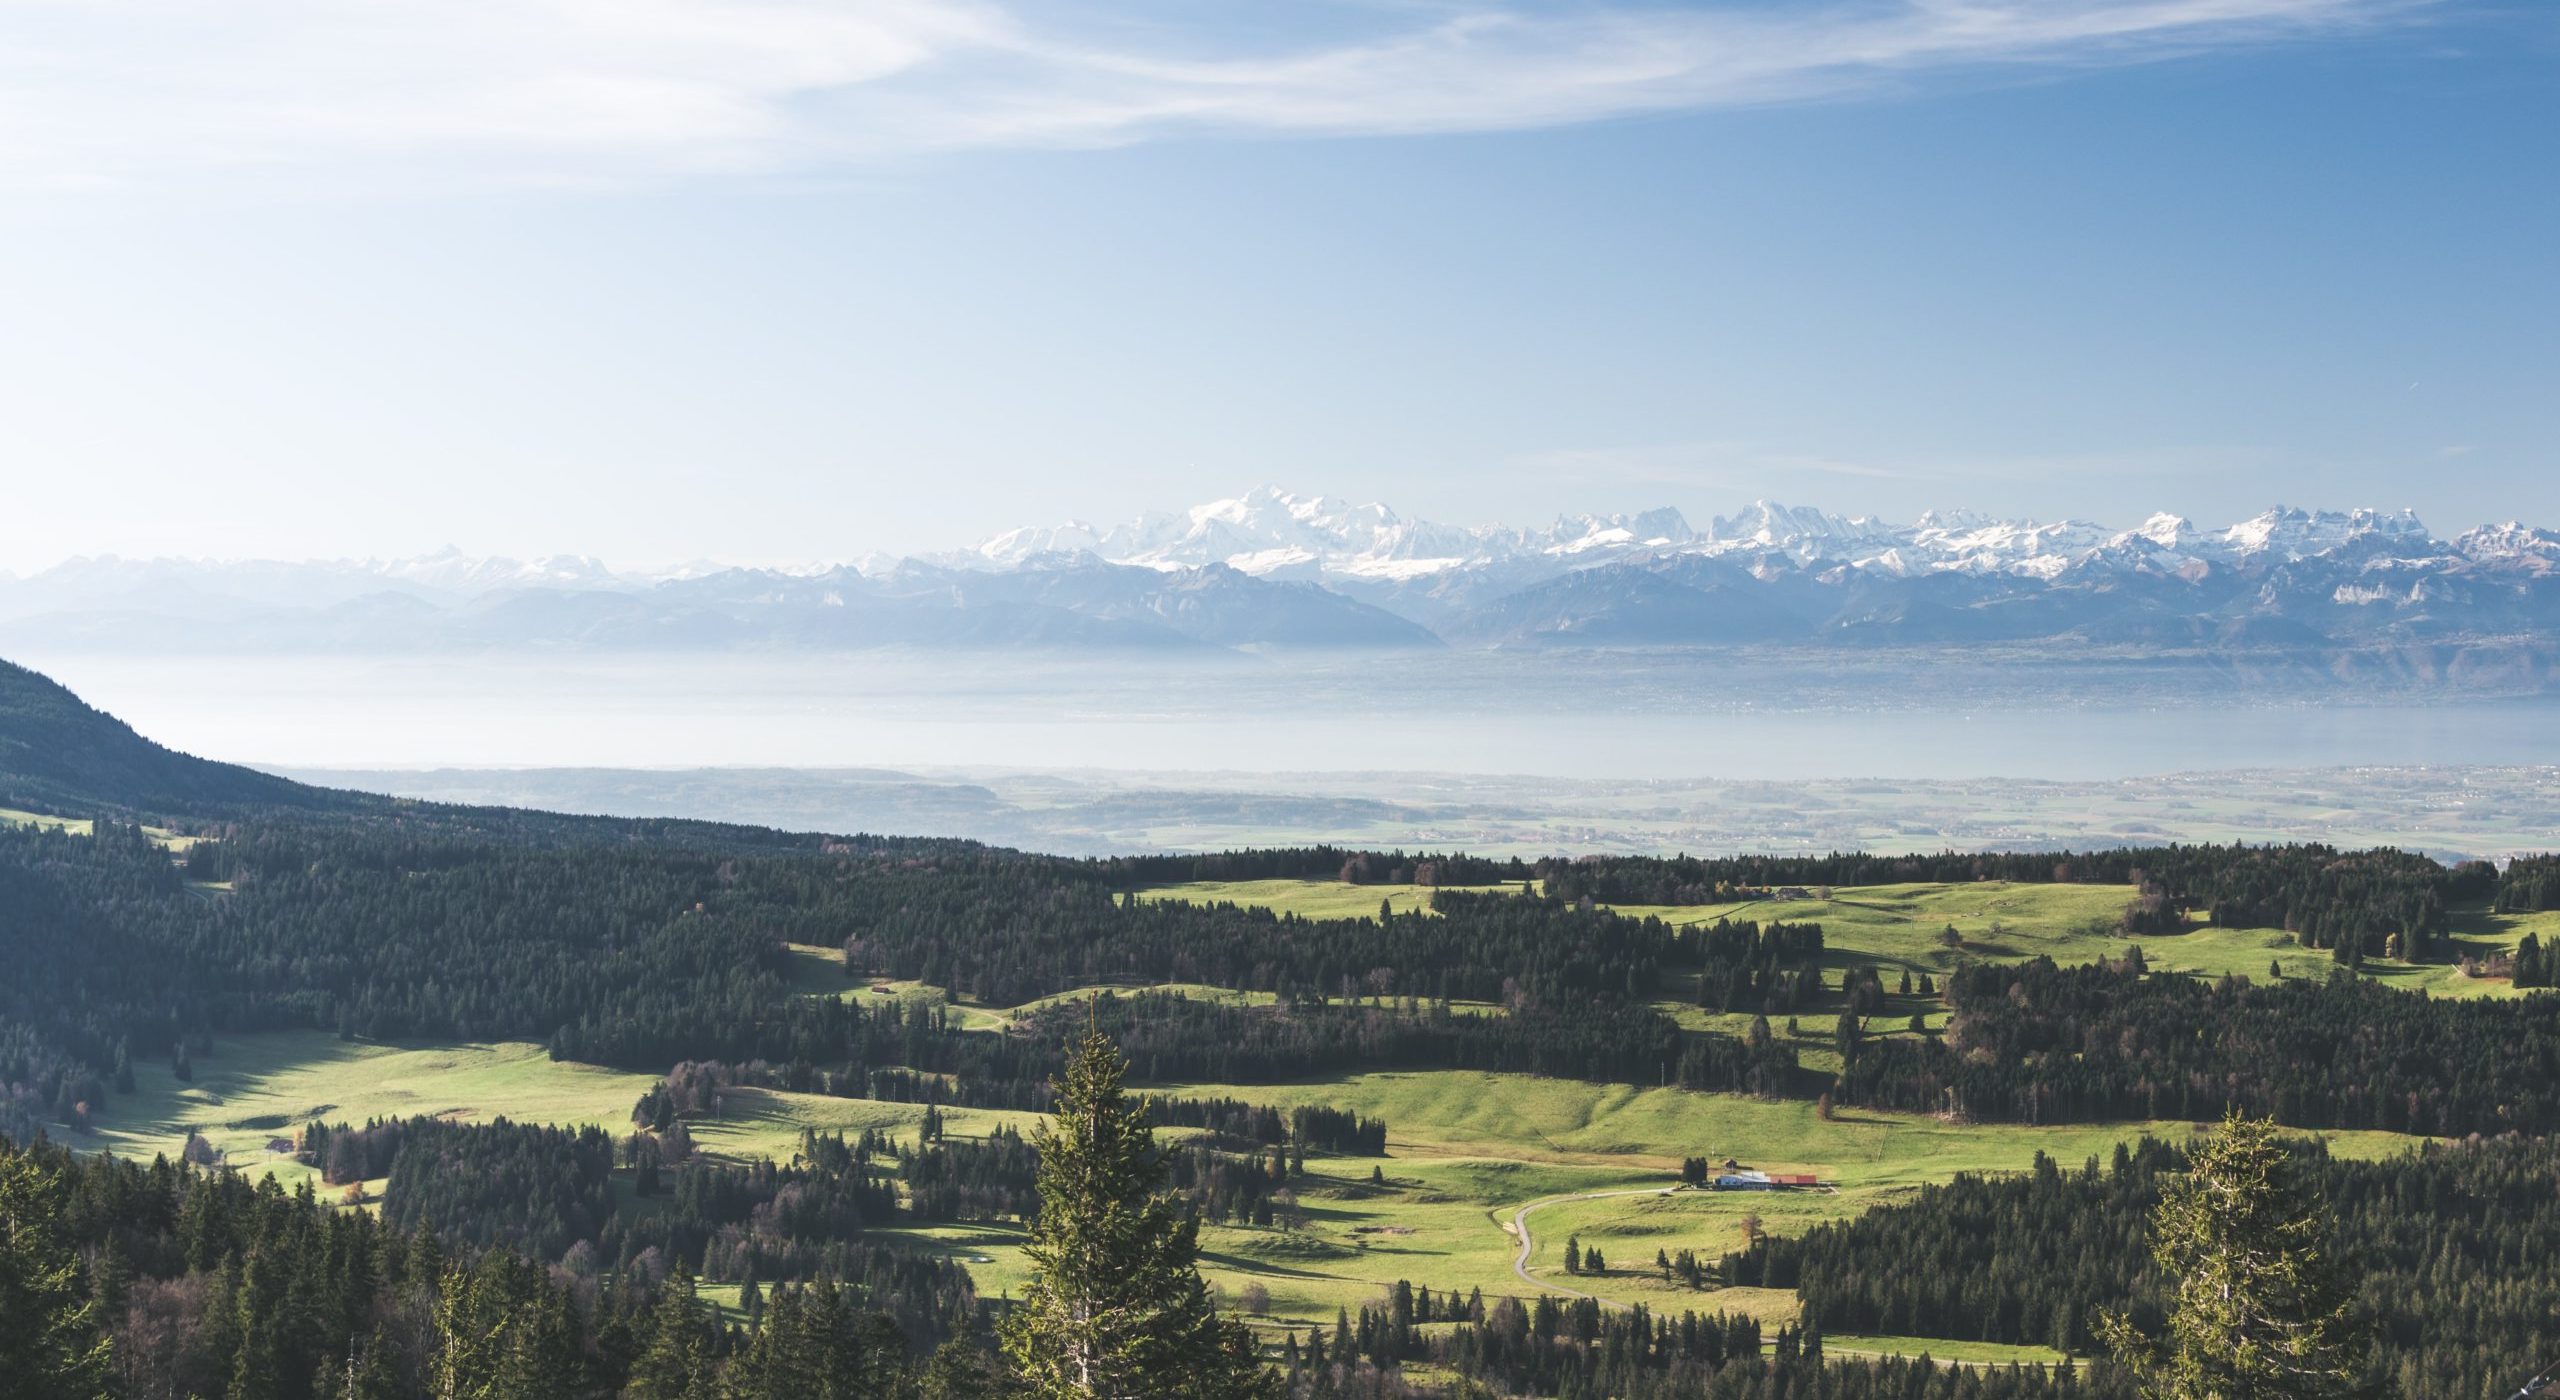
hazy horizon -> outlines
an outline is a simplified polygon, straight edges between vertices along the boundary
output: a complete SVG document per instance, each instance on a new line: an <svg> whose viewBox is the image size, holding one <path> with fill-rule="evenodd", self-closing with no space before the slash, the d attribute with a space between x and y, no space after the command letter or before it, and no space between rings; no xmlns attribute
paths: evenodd
<svg viewBox="0 0 2560 1400"><path fill-rule="evenodd" d="M158 741L206 756L276 768L1006 768L1148 772L1417 772L1582 779L2114 779L2214 769L2529 763L2560 704L2548 696L2451 701L2423 696L2326 705L2219 692L2006 689L1947 676L1818 691L1803 683L1818 661L1776 670L1676 661L1595 690L1586 658L1442 658L1427 664L1357 658L1243 659L1207 666L1131 661L752 656L658 657L310 658L32 657L23 659Z"/></svg>

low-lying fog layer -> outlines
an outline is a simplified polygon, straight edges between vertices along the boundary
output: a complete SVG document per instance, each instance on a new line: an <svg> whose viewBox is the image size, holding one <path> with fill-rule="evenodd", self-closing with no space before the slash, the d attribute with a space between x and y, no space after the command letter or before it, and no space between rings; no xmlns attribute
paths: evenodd
<svg viewBox="0 0 2560 1400"><path fill-rule="evenodd" d="M1375 769L1602 779L2021 778L2087 780L2205 769L2537 763L2554 760L2553 700L2285 704L2234 694L2202 674L2044 675L2028 664L1901 670L1857 661L1739 666L1594 654L1577 657L1442 656L1230 661L1174 668L1103 662L958 664L861 657L138 660L116 657L24 658L156 739L207 756L293 767L992 766L1283 773Z"/></svg>
<svg viewBox="0 0 2560 1400"><path fill-rule="evenodd" d="M1877 663L1713 668L1638 656L1242 661L1178 668L1021 662L971 667L888 659L727 656L650 659L136 661L95 657L31 658L101 706L173 746L354 786L424 797L636 815L685 815L804 828L955 835L1071 853L1324 841L1514 852L1892 849L2228 839L2312 839L2488 855L2560 847L2560 778L2552 702L2273 704L2143 671L2118 688L2014 665L1898 671Z"/></svg>

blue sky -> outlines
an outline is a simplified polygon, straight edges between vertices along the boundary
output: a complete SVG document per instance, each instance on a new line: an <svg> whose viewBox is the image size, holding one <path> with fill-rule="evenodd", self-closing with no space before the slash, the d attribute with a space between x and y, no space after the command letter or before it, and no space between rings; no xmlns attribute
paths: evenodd
<svg viewBox="0 0 2560 1400"><path fill-rule="evenodd" d="M1271 481L1464 522L1674 503L1699 518L1761 496L1902 517L1939 505L2130 524L2158 508L2216 523L2272 504L2413 506L2446 533L2493 517L2560 518L2560 8L2348 0L2017 0L1503 6L1459 0L1279 7L1052 5L389 0L362 13L276 0L203 10L150 0L76 6L0 6L0 441L13 505L0 515L0 568L38 568L71 553L254 555L580 551L623 562L802 560L960 544L1010 524L1182 505Z"/></svg>

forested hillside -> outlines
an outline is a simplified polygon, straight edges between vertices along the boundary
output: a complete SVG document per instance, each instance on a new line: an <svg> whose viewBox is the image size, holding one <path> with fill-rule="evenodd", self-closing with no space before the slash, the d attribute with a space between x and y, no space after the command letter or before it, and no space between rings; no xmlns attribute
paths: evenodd
<svg viewBox="0 0 2560 1400"><path fill-rule="evenodd" d="M67 1202L107 1200L67 1238L93 1254L114 1233L133 1293L104 1298L133 1336L151 1307L259 1309L275 1258L321 1259L351 1308L442 1309L469 1278L489 1305L552 1310L581 1375L625 1375L671 1326L725 1357L763 1336L680 1311L685 1277L735 1290L741 1325L779 1302L877 1319L847 1355L895 1352L900 1375L946 1340L976 1346L1001 1308L928 1232L942 1225L1035 1222L1034 1150L1009 1127L951 1139L943 1112L1042 1112L1078 1044L1107 1035L1139 1083L1222 1086L1213 1096L1158 1098L1158 1121L1184 1134L1164 1178L1193 1220L1295 1229L1310 1158L1379 1159L1393 1128L1375 1117L1256 1098L1337 1075L1484 1073L1803 1104L1935 1116L1951 1126L2208 1119L2235 1108L2294 1127L2449 1136L2560 1133L2560 998L2431 998L2358 973L2369 964L2547 985L2549 959L2533 936L2476 961L2464 921L2550 907L2551 861L2448 867L2406 852L2223 846L1895 858L1502 861L1326 848L1088 862L953 842L544 815L329 794L160 749L27 672L10 672L0 728L9 804L90 824L0 823L0 1136L88 1146L130 1111L140 1065L185 1081L232 1036L315 1031L354 1043L539 1042L554 1059L661 1076L609 1127L290 1115L272 1148L335 1192L379 1193L380 1225L214 1174L32 1157ZM1473 1370L1539 1392L1780 1394L1799 1377L1823 1394L2073 1395L2087 1383L2039 1373L1961 1380L1820 1356L1818 1333L1785 1331L1772 1358L1737 1370L1735 1323L1655 1321L1550 1304L1536 1314L1488 1305L1426 1332L1384 1310L1347 1333L1273 1354L1308 1393L1373 1393L1409 1363ZM1744 1249L1692 1279L1802 1286L1818 1326L2086 1347L2091 1307L2142 1287L2139 1265L2040 1261L1966 1333L1943 1319L1974 1301L1879 1288L1834 1235ZM2106 960L2068 967L1946 928L1926 956L1856 953L1789 907L1841 888L1917 884L2089 889ZM794 1161L711 1160L691 1145L735 1093L922 1107L920 1131L804 1132ZM417 1343L295 1317L255 1364L297 1379L272 1392L231 1378L214 1387L233 1399L319 1393L313 1367L351 1346L418 1372ZM2151 971L2144 952L2231 929L2320 953L2325 975L2201 978ZM1375 915L1311 917L1240 901L1147 897L1168 882L1317 878L1379 892ZM1948 1191L2065 1190L2089 1210L2133 1210L2150 1152L2109 1176ZM2415 1209L2475 1231L2539 1229L2538 1216L2460 1193ZM175 1352L149 1361L155 1394L221 1363ZM349 1250L413 1260L422 1249L460 1251L344 1278ZM2396 1357L2434 1357L2423 1309L2396 1335ZM2496 1276L2497 1261L2469 1246L2426 1267ZM240 1337L182 1328L197 1346L240 1355ZM2538 1325L2500 1315L2500 1335L2530 1346ZM2538 1143L2459 1163L2533 1161ZM2361 1204L2345 1228L2379 1239ZM2352 1205L2368 1177L2333 1178Z"/></svg>
<svg viewBox="0 0 2560 1400"><path fill-rule="evenodd" d="M2306 1128L2375 1128L2437 1136L2560 1129L2560 998L2465 1002L2417 997L2350 978L2265 985L2152 976L2124 964L2061 968L2042 962L1969 968L1950 977L1946 997L1956 1013L1938 1041L1878 1041L1851 1058L1840 1083L1844 1101L2009 1121L2210 1118L2232 1108Z"/></svg>
<svg viewBox="0 0 2560 1400"><path fill-rule="evenodd" d="M2129 1309L2149 1324L2160 1316L2159 1278L2139 1244L2143 1218L2156 1204L2163 1178L2188 1166L2179 1146L2149 1141L2102 1165L2041 1162L2033 1173L1927 1187L1912 1200L1792 1239L1771 1236L1726 1262L1736 1281L1803 1289L1809 1318L1828 1328L2088 1346L2101 1311ZM2560 1259L2560 1210L2547 1187L2560 1165L2560 1147L2548 1138L2503 1138L2452 1144L2387 1162L2331 1161L2309 1152L2318 1189L2335 1216L2333 1249L2354 1266L2363 1308L2377 1321L2384 1344L2383 1381L2405 1396L2496 1394L2517 1379L2516 1358L2539 1356L2548 1345L2555 1262Z"/></svg>
<svg viewBox="0 0 2560 1400"><path fill-rule="evenodd" d="M272 808L339 810L380 803L377 799L313 788L231 764L212 762L170 750L137 734L127 725L85 704L68 689L26 668L0 660L0 806L85 816L99 809L171 816L208 815Z"/></svg>

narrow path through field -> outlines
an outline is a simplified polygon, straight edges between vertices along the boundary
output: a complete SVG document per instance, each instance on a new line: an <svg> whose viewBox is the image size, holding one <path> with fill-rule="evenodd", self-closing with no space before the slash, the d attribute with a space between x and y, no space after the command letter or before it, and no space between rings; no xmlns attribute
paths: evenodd
<svg viewBox="0 0 2560 1400"><path fill-rule="evenodd" d="M1626 1305L1577 1289L1532 1276L1527 1267L1535 1245L1526 1218L1534 1211L1552 1205L1575 1201L1651 1195L1671 1195L1681 1187L1627 1189L1546 1197L1519 1206L1502 1228L1516 1237L1518 1245L1513 1264L1515 1275L1533 1287L1599 1303L1604 1308L1623 1309ZM1904 1354L1833 1344L1825 1340L1825 1352L1830 1355L1875 1359ZM1973 1369L1980 1369L1993 1363L1941 1359L1938 1364Z"/></svg>
<svg viewBox="0 0 2560 1400"><path fill-rule="evenodd" d="M1547 1206L1564 1202L1646 1195L1670 1195L1679 1187L1627 1189L1550 1197L1527 1203L1516 1209L1510 1223L1504 1227L1518 1239L1518 1247L1513 1266L1516 1275L1532 1286L1576 1297L1600 1302L1609 1308L1622 1306L1580 1290L1539 1279L1530 1273L1527 1266L1533 1251L1533 1240L1527 1222L1529 1213Z"/></svg>

